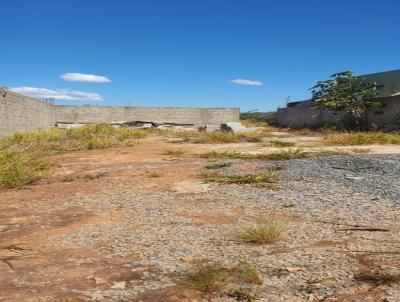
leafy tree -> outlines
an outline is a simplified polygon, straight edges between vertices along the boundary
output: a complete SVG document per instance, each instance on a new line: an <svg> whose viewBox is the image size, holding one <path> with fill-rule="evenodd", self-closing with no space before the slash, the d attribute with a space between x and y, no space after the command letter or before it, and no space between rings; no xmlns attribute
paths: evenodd
<svg viewBox="0 0 400 302"><path fill-rule="evenodd" d="M369 128L368 110L382 107L382 103L376 99L377 93L376 85L372 83L368 83L363 76L356 76L350 71L346 71L333 74L329 80L317 82L315 86L310 89L313 96L313 102L315 107L323 110L327 110L335 114L341 114L344 119L359 130L365 130Z"/></svg>

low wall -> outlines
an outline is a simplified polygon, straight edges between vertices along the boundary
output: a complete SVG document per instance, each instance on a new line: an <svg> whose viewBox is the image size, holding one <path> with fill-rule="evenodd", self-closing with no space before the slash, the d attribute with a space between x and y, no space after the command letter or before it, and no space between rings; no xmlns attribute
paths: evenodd
<svg viewBox="0 0 400 302"><path fill-rule="evenodd" d="M277 116L277 122L279 127L287 127L295 129L310 127L311 128L322 126L328 123L333 123L337 120L336 116L329 112L312 108L311 101L303 101L292 107L278 109ZM400 96L392 96L394 97L379 98L378 100L383 103L384 107L379 110L379 115L371 111L369 114L369 118L372 123L374 123L380 127L387 127L393 124L394 119L399 112L400 106Z"/></svg>
<svg viewBox="0 0 400 302"><path fill-rule="evenodd" d="M4 91L4 94L0 92L0 137L11 135L16 132L30 131L42 128L49 128L54 127L56 121L55 118L55 106L9 91Z"/></svg>
<svg viewBox="0 0 400 302"><path fill-rule="evenodd" d="M166 122L185 124L201 125L206 124L219 124L227 122L235 122L239 121L240 110L237 108L190 108L168 107L124 107L102 106L56 106L56 121L62 123L106 123L126 121L143 121Z"/></svg>
<svg viewBox="0 0 400 302"><path fill-rule="evenodd" d="M128 121L145 121L166 122L191 125L218 124L229 122L239 122L240 108L198 108L166 107L130 107L96 106L57 106L45 103L32 98L9 91L0 90L0 137L9 136L16 132L32 131L37 129L54 127L57 122L62 123L106 123Z"/></svg>

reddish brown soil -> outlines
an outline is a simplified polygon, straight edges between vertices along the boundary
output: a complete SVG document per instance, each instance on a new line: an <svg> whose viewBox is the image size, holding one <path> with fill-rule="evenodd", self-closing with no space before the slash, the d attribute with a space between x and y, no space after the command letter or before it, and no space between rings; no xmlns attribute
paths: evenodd
<svg viewBox="0 0 400 302"><path fill-rule="evenodd" d="M62 209L58 207L72 199L86 197L103 190L118 192L127 188L137 187L142 190L163 189L168 190L173 183L198 177L202 160L194 158L174 158L168 155L163 155L163 148L171 148L170 144L150 140L142 145L126 148L77 152L53 157L54 164L48 176L36 184L22 188L0 191L0 225L12 224L14 228L0 233L0 301L14 302L29 301L90 301L90 298L79 294L64 294L60 288L86 290L103 289L111 284L96 284L95 276L100 276L108 282L128 281L141 278L122 264L135 261L134 256L108 258L101 246L95 249L73 248L59 248L49 243L49 239L70 233L84 225L119 224L121 213L117 210L112 210L96 212L80 207ZM181 296L184 301L189 301L185 295L176 296L171 288L168 292L169 297L166 301L176 301ZM100 173L105 173L96 179L88 179L86 175ZM147 297L143 297L144 301L149 301L160 294L154 293ZM147 176L149 171L157 171L160 177ZM76 265L78 259L90 259L90 261ZM118 271L112 268L118 266ZM180 146L172 145L175 149ZM70 178L66 181L66 175Z"/></svg>

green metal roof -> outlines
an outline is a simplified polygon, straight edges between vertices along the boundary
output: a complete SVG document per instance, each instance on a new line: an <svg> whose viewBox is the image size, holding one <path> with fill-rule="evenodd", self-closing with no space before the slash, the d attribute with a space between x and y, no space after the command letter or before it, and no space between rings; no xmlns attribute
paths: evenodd
<svg viewBox="0 0 400 302"><path fill-rule="evenodd" d="M389 71L383 72L364 75L367 82L376 84L379 92L378 97L385 97L392 96L396 94L400 94L400 70Z"/></svg>

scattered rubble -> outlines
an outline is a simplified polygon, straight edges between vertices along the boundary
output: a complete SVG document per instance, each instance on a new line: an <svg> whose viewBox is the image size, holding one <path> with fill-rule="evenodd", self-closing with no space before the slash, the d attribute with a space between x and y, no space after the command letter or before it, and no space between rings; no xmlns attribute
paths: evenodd
<svg viewBox="0 0 400 302"><path fill-rule="evenodd" d="M203 125L199 127L199 131L208 132L222 131L221 130L221 125Z"/></svg>
<svg viewBox="0 0 400 302"><path fill-rule="evenodd" d="M192 132L201 131L206 132L225 131L229 132L240 133L252 131L256 131L256 128L248 128L243 125L239 122L232 122L221 124L209 124L205 125L197 126L193 124L182 124L166 122L144 121L122 121L118 122L114 122L110 123L111 126L124 128L127 127L132 127L140 129L149 129L170 130L175 132L186 131L194 131ZM56 127L60 128L69 129L84 127L90 124L76 123L57 123Z"/></svg>
<svg viewBox="0 0 400 302"><path fill-rule="evenodd" d="M245 132L252 130L244 126L239 122L229 122L231 123L226 123L221 125L221 130L226 131L238 133Z"/></svg>

